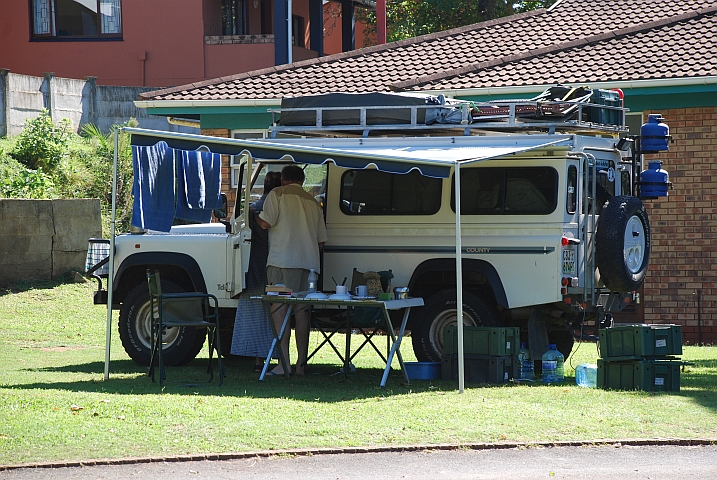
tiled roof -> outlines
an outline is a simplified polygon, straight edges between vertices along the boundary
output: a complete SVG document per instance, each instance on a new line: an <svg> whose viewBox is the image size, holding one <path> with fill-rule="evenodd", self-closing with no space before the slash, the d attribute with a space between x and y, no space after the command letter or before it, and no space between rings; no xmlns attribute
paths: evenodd
<svg viewBox="0 0 717 480"><path fill-rule="evenodd" d="M541 85L553 83L579 83L717 76L717 5L706 9L655 22L582 39L514 56L461 68L453 72L444 72L427 77L396 83L392 88L408 90L437 90L532 85Z"/></svg>
<svg viewBox="0 0 717 480"><path fill-rule="evenodd" d="M539 10L406 40L300 62L142 94L142 99L163 100L198 100L263 99L341 91L348 92L387 91L399 87L416 89L481 87L491 85L510 85L583 82L633 78L663 78L669 75L693 76L714 74L717 52L714 48L717 0L561 0L549 10ZM666 33L656 35L652 30Z"/></svg>

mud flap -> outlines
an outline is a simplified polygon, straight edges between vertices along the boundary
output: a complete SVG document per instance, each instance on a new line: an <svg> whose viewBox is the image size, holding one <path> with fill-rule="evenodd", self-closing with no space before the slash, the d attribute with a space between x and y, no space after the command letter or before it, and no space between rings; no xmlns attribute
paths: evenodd
<svg viewBox="0 0 717 480"><path fill-rule="evenodd" d="M543 354L549 349L549 343L547 327L543 312L540 307L533 307L528 322L528 340L531 359L536 360L541 360Z"/></svg>

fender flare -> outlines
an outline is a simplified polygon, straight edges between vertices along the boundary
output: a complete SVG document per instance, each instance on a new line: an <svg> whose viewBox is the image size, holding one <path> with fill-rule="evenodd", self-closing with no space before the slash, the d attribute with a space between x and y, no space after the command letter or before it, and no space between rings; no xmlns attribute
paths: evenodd
<svg viewBox="0 0 717 480"><path fill-rule="evenodd" d="M187 254L167 252L143 252L130 255L123 261L117 270L113 287L114 292L118 292L118 287L122 285L122 279L126 272L132 268L140 265L148 268L166 266L170 266L184 270L189 278L195 291L198 292L207 293L206 284L201 269L195 259Z"/></svg>
<svg viewBox="0 0 717 480"><path fill-rule="evenodd" d="M493 291L496 302L504 308L509 308L506 295L505 290L499 275L492 264L484 260L462 258L462 267L464 272L469 271L476 272L484 276L488 281ZM418 265L414 271L409 282L409 291L413 291L416 283L421 276L427 273L441 271L450 271L455 273L455 269L456 263L455 259L442 258L427 260Z"/></svg>

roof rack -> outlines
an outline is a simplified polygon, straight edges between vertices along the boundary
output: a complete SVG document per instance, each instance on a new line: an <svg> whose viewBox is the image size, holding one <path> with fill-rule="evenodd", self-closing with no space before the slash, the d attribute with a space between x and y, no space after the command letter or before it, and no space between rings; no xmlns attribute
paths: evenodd
<svg viewBox="0 0 717 480"><path fill-rule="evenodd" d="M559 132L614 135L627 131L625 120L626 108L578 101L554 101L509 100L481 103L458 101L450 104L440 105L315 106L303 108L290 108L268 109L274 119L269 129L270 137L275 138L278 133L290 133L306 135L324 135L331 133L367 137L371 135L402 134L410 133L426 135L431 133L446 132L455 135L457 130L463 135L480 134L484 131L535 131L552 133ZM281 118L291 118L290 124L281 125Z"/></svg>

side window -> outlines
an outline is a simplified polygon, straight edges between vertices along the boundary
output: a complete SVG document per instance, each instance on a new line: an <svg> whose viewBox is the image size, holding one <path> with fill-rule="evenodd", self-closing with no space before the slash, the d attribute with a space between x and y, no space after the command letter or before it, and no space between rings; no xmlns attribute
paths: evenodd
<svg viewBox="0 0 717 480"><path fill-rule="evenodd" d="M461 170L461 215L468 215L527 215L544 215L553 212L557 205L557 193L558 175L556 170L550 167L512 167L510 168L474 168ZM453 183L451 199L451 206L455 212L455 184Z"/></svg>
<svg viewBox="0 0 717 480"><path fill-rule="evenodd" d="M342 175L341 192L341 210L347 215L431 215L437 213L440 207L441 187L442 180L423 176L415 171L405 174L393 174L376 170L349 170Z"/></svg>
<svg viewBox="0 0 717 480"><path fill-rule="evenodd" d="M592 185L593 169L589 167L587 178L588 184L587 189L595 200L596 208L596 214L600 214L603 206L611 197L615 196L616 187L615 168L615 163L611 160L606 160L596 159L596 191L592 192Z"/></svg>
<svg viewBox="0 0 717 480"><path fill-rule="evenodd" d="M621 171L621 195L632 195L630 172L628 171Z"/></svg>
<svg viewBox="0 0 717 480"><path fill-rule="evenodd" d="M577 166L571 165L568 169L567 183L566 190L566 212L569 214L573 214L576 212L577 204Z"/></svg>

